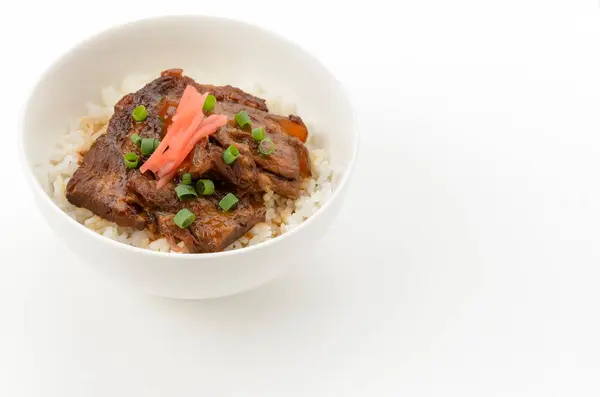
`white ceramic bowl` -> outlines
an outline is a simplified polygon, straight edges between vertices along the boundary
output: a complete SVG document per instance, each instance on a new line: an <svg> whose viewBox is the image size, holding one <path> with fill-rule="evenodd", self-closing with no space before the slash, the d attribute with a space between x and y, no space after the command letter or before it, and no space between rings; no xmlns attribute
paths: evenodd
<svg viewBox="0 0 600 397"><path fill-rule="evenodd" d="M210 298L229 295L256 287L274 278L287 267L300 265L309 258L308 254L337 216L357 156L358 132L351 105L342 86L320 63L294 43L261 28L232 20L201 16L180 16L142 20L113 28L83 42L64 55L50 67L35 87L26 106L22 122L22 152L27 174L37 203L48 222L63 242L85 262L89 263L119 282L154 295L191 299ZM49 150L66 131L70 121L86 113L85 104L98 99L102 87L119 83L127 74L154 72L175 67L191 70L201 70L205 76L214 76L233 85L247 85L249 81L257 82L269 92L280 94L288 102L295 102L300 116L311 125L316 133L325 136L323 140L337 174L334 195L320 210L299 227L279 237L258 245L240 250L209 254L176 254L160 253L130 246L108 239L86 228L65 214L50 198L34 175L34 166L48 162Z"/></svg>

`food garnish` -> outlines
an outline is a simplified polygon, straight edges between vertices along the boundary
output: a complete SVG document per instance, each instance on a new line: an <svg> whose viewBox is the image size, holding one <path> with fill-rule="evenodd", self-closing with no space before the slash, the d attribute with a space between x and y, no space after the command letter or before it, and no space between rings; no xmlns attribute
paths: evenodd
<svg viewBox="0 0 600 397"><path fill-rule="evenodd" d="M227 194L227 195L223 197L219 203L220 208L224 210L224 211L228 211L236 205L239 200L238 199L234 194L230 193Z"/></svg>
<svg viewBox="0 0 600 397"><path fill-rule="evenodd" d="M184 229L188 227L193 223L196 218L195 214L188 209L186 208L185 208L181 210L174 216L173 220L174 222L179 228Z"/></svg>
<svg viewBox="0 0 600 397"><path fill-rule="evenodd" d="M229 165L233 163L238 158L240 153L236 146L232 145L231 145L223 152L222 157L225 163Z"/></svg>

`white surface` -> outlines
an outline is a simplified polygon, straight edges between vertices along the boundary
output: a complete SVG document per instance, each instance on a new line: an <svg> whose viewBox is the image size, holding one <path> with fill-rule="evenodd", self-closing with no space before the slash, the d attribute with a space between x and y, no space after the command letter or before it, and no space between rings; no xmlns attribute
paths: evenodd
<svg viewBox="0 0 600 397"><path fill-rule="evenodd" d="M194 2L187 6L141 7L121 2L93 9L86 3L75 3L69 11L87 13L87 18L70 18L56 2L34 6L20 1L15 15L3 15L3 39L12 37L4 54L19 54L3 65L20 78L4 75L3 84L15 96L3 97L5 136L14 136L14 110L19 104L20 88L79 37L118 21L166 9L212 13L256 20L296 40L320 56L351 89L361 109L364 139L352 195L317 255L321 259L256 292L213 302L186 303L149 298L117 290L74 261L43 223L30 198L7 193L26 190L20 175L9 174L0 203L12 209L1 213L1 224L19 223L1 231L2 332L3 396L19 395L13 389L27 385L32 396L455 396L592 396L600 393L597 381L600 351L598 234L600 191L600 99L599 6L593 0L401 1L394 6L379 0L340 7L321 2L297 4L292 12L284 2L277 2L265 12L261 2ZM18 342L23 317L18 297L26 297L26 367L21 377L18 364L24 360ZM15 150L6 150L2 162L16 164Z"/></svg>
<svg viewBox="0 0 600 397"><path fill-rule="evenodd" d="M345 89L327 70L299 47L284 39L257 27L224 19L204 17L170 17L149 19L105 32L71 51L50 68L35 87L26 106L23 124L23 161L36 202L51 227L68 247L93 268L128 289L168 298L199 299L222 297L250 290L269 282L290 268L302 267L313 258L301 246L315 246L337 217L346 194L356 162L358 138L357 121ZM44 191L47 177L40 182L38 168L48 169L47 163L67 132L66 125L85 114L85 104L96 101L106 85L118 84L133 71L158 77L161 71L174 67L181 67L193 76L194 65L206 75L237 86L245 82L252 87L259 83L273 97L281 96L295 105L312 132L313 137L327 153L332 169L336 170L335 193L311 217L280 237L247 249L201 255L159 253L118 243L86 228L70 217ZM152 48L169 48L166 58L154 56L145 46L149 36L153 37ZM255 46L243 54L235 37L244 37ZM236 54L244 58L256 57L237 64ZM70 147L66 152L79 151L77 147ZM205 40L212 35L216 37L209 43ZM86 78L86 73L96 79Z"/></svg>

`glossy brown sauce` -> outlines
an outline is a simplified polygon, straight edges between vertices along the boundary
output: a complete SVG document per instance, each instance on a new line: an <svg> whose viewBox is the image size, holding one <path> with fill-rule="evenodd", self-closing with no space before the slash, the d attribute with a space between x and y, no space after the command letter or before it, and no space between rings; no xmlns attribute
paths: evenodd
<svg viewBox="0 0 600 397"><path fill-rule="evenodd" d="M177 77L181 77L183 73L183 69L177 68L172 68L174 69L169 69L162 72L161 73L161 77L170 76Z"/></svg>
<svg viewBox="0 0 600 397"><path fill-rule="evenodd" d="M158 116L162 122L161 140L164 137L168 129L173 121L173 117L177 108L179 102L177 101L170 100L165 97L160 102L158 105Z"/></svg>

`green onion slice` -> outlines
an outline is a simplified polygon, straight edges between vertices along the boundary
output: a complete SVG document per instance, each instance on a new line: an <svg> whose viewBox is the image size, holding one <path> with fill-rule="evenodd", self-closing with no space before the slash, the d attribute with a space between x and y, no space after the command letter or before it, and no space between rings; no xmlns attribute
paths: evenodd
<svg viewBox="0 0 600 397"><path fill-rule="evenodd" d="M206 179L202 179L197 182L196 188L199 194L204 195L211 195L214 193L215 189L214 183L210 180Z"/></svg>
<svg viewBox="0 0 600 397"><path fill-rule="evenodd" d="M142 155L147 156L151 155L156 149L159 145L160 144L160 140L156 138L143 138L141 142L141 151Z"/></svg>
<svg viewBox="0 0 600 397"><path fill-rule="evenodd" d="M256 141L260 141L264 139L265 137L265 131L263 127L252 128L252 136Z"/></svg>
<svg viewBox="0 0 600 397"><path fill-rule="evenodd" d="M144 121L148 116L148 113L145 106L141 105L137 107L132 111L132 115L135 121L140 122Z"/></svg>
<svg viewBox="0 0 600 397"><path fill-rule="evenodd" d="M233 194L232 193L228 193L227 195L223 197L219 203L220 208L224 210L224 211L228 211L239 201L237 197Z"/></svg>
<svg viewBox="0 0 600 397"><path fill-rule="evenodd" d="M235 115L235 119L238 125L242 128L246 126L252 126L252 121L246 111L241 111Z"/></svg>
<svg viewBox="0 0 600 397"><path fill-rule="evenodd" d="M138 134L132 134L130 137L131 141L133 142L135 146L140 147L142 139Z"/></svg>
<svg viewBox="0 0 600 397"><path fill-rule="evenodd" d="M203 110L207 112L212 112L214 108L216 102L216 98L214 95L210 94L208 94L206 99L203 105Z"/></svg>
<svg viewBox="0 0 600 397"><path fill-rule="evenodd" d="M225 163L229 165L233 163L239 156L239 150L233 145L231 145L223 152L222 157Z"/></svg>
<svg viewBox="0 0 600 397"><path fill-rule="evenodd" d="M181 184L175 188L175 191L177 195L180 200L187 200L192 199L198 197L198 196L193 186L189 185Z"/></svg>
<svg viewBox="0 0 600 397"><path fill-rule="evenodd" d="M267 137L267 138L262 139L259 144L258 147L259 152L264 155L268 155L272 154L275 150L275 145L271 139Z"/></svg>
<svg viewBox="0 0 600 397"><path fill-rule="evenodd" d="M124 154L124 160L126 167L132 169L137 168L139 161L138 155L135 153L131 152Z"/></svg>
<svg viewBox="0 0 600 397"><path fill-rule="evenodd" d="M186 228L192 224L196 218L195 214L190 211L189 209L185 208L181 210L174 216L173 220L176 225L182 229Z"/></svg>
<svg viewBox="0 0 600 397"><path fill-rule="evenodd" d="M189 173L187 173L183 175L181 179L181 183L185 185L191 185L192 183L192 175Z"/></svg>

